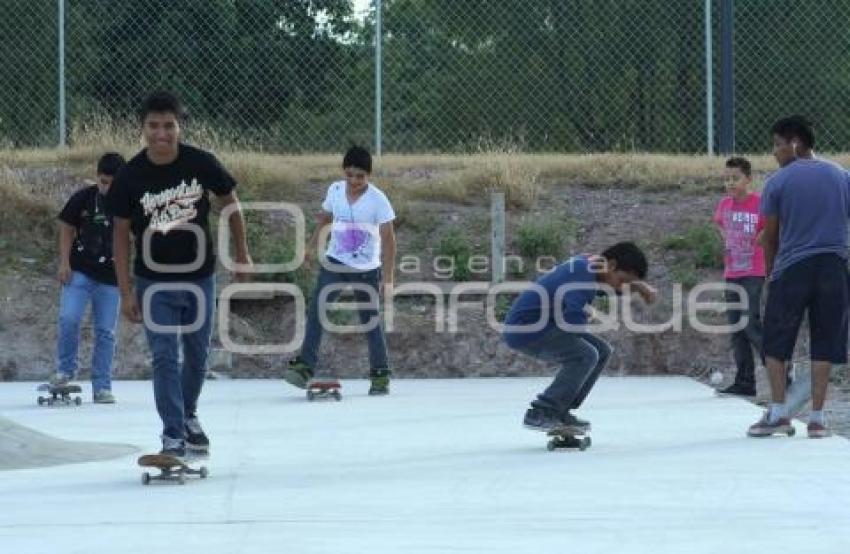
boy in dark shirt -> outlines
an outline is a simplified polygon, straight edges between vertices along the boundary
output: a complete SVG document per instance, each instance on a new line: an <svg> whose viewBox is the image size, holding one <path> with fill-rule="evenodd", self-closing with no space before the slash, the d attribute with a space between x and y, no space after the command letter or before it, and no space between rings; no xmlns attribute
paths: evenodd
<svg viewBox="0 0 850 554"><path fill-rule="evenodd" d="M111 187L114 176L125 161L120 154L112 152L103 155L97 163L97 183L74 193L59 214L60 225L58 278L62 285L58 327L57 352L57 369L51 380L52 385L66 385L74 378L78 365L78 356L80 327L87 305L91 303L95 339L92 356L91 371L93 402L108 404L116 402L111 390L111 376L115 345L115 336L119 307L119 298L112 252L112 218L106 207L105 196Z"/></svg>
<svg viewBox="0 0 850 554"><path fill-rule="evenodd" d="M122 300L122 312L131 321L144 324L153 363L154 392L157 409L163 424L161 453L185 458L187 449L205 453L209 448L209 441L197 416L197 405L207 368L215 298L215 261L208 219L210 208L209 192L215 194L224 206L232 206L228 222L234 238L238 276L250 270L251 262L246 242L244 222L235 192L236 182L212 154L180 142L180 127L184 113L179 100L169 92L159 92L147 97L139 113L146 147L128 162L117 176L109 201L115 217L115 257L117 278ZM130 231L135 237L135 295L131 289L129 270Z"/></svg>
<svg viewBox="0 0 850 554"><path fill-rule="evenodd" d="M610 247L599 256L581 255L571 258L540 278L515 301L505 320L504 340L509 347L539 359L558 363L561 367L551 385L534 400L525 415L523 425L529 429L544 431L561 428L582 434L590 429L590 423L578 418L571 412L581 406L604 368L612 352L611 347L607 342L584 329L589 321L585 310L605 285L619 294L624 285L631 284L647 303L654 302L656 294L653 288L640 281L647 275L647 261L642 251L634 243L624 242Z"/></svg>

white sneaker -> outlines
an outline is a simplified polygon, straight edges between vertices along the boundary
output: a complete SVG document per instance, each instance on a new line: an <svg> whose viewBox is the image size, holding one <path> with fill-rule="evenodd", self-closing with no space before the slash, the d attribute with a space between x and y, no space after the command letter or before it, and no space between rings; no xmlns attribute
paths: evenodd
<svg viewBox="0 0 850 554"><path fill-rule="evenodd" d="M64 373L60 372L56 372L49 380L50 385L54 387L61 387L66 386L70 383L71 377Z"/></svg>
<svg viewBox="0 0 850 554"><path fill-rule="evenodd" d="M93 392L93 403L98 404L115 404L116 400L110 389L104 389Z"/></svg>

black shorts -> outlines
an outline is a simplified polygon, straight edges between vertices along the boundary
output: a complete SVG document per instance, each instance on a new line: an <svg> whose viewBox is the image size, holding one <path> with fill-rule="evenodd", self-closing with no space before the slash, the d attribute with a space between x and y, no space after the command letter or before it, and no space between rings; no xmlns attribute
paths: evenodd
<svg viewBox="0 0 850 554"><path fill-rule="evenodd" d="M764 320L763 352L765 356L787 361L792 358L801 321L807 310L809 318L811 361L828 361L834 364L842 364L847 362L848 328L848 279L847 261L835 254L822 254L806 258L792 265L783 271L779 278L769 283Z"/></svg>

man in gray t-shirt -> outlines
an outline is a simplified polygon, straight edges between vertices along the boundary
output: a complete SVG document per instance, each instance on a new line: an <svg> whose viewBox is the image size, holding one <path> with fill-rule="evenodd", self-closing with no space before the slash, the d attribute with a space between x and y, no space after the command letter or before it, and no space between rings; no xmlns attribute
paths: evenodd
<svg viewBox="0 0 850 554"><path fill-rule="evenodd" d="M818 254L833 253L842 257L847 257L847 220L850 213L850 175L836 163L813 157L806 158L798 157L784 166L767 180L762 194L761 211L766 218L775 217L780 221L778 250L775 257L770 280L778 278L785 269L804 258Z"/></svg>
<svg viewBox="0 0 850 554"><path fill-rule="evenodd" d="M773 127L774 156L781 167L766 183L761 200L761 212L765 220L763 242L769 287L764 323L763 352L771 381L772 403L764 418L749 428L749 436L764 436L794 433L789 419L796 414L788 414L785 406L786 364L791 359L802 318L808 311L812 365L812 408L808 428L809 438L820 438L828 435L823 413L831 365L846 363L848 331L847 222L850 211L850 175L837 164L813 156L814 135L810 123L800 115L779 120Z"/></svg>

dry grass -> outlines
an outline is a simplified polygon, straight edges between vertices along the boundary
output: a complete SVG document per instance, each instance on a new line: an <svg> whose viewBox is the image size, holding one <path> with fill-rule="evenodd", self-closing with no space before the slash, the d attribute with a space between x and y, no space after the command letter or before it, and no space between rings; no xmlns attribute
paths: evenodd
<svg viewBox="0 0 850 554"><path fill-rule="evenodd" d="M534 207L541 191L552 185L577 184L592 186L638 187L647 190L681 189L699 195L716 194L724 159L720 157L643 154L599 154L585 155L525 154L503 150L466 155L386 155L375 162L374 180L390 197L397 214L396 226L415 225L416 204L427 200L469 205L488 203L487 192L504 191L509 206L522 209ZM140 148L136 129L102 123L90 128L79 126L72 131L73 147L61 149L0 150L0 261L52 254L54 249L55 218L61 199L69 192L60 185L65 174L81 178L92 177L95 161L105 150L117 150L130 157ZM200 145L216 152L240 183L240 196L247 200L282 200L316 207L328 183L341 177L341 154L284 155L236 150L211 134ZM772 156L751 156L758 182L763 174L776 168ZM21 179L38 180L40 174L59 176L59 181L25 182ZM850 162L850 154L825 156L847 166Z"/></svg>
<svg viewBox="0 0 850 554"><path fill-rule="evenodd" d="M226 167L231 171L241 186L257 199L286 199L286 197L315 187L316 183L326 184L341 177L341 171L338 167L340 161L337 156L321 155L290 156L244 152L226 152L217 152Z"/></svg>
<svg viewBox="0 0 850 554"><path fill-rule="evenodd" d="M500 153L484 153L467 156L438 156L428 162L429 171L423 175L420 168L420 174L407 179L401 175L403 185L407 184L406 191L412 198L432 200L442 200L458 203L475 203L486 197L487 193L494 191L505 193L507 204L517 207L530 207L536 199L540 189L540 170L533 164L528 163L527 157ZM393 165L401 171L403 162L415 162L415 157L399 157L399 160L390 159L382 160L382 170L392 172ZM412 166L409 171L418 166Z"/></svg>
<svg viewBox="0 0 850 554"><path fill-rule="evenodd" d="M552 184L577 184L601 186L639 187L649 190L686 189L699 194L701 190L718 184L724 158L718 157L653 154L526 154L503 149L468 155L386 155L376 162L374 179L397 202L433 200L464 204L485 202L488 191L503 191L510 206L524 208L532 206L543 188ZM341 177L340 154L283 155L239 150L212 130L201 127L191 130L196 143L216 152L241 184L244 195L256 200L312 197L322 193L327 183ZM75 125L71 130L72 148L63 149L0 150L0 166L65 168L84 176L88 176L98 156L106 150L116 150L130 156L139 150L138 130L132 124L117 124L104 120ZM765 173L775 169L775 163L770 155L751 156L757 180ZM826 156L845 165L850 164L850 154Z"/></svg>
<svg viewBox="0 0 850 554"><path fill-rule="evenodd" d="M0 263L5 269L16 263L16 257L27 257L44 258L51 255L56 231L55 221L56 207L51 199L33 194L18 179L12 172L0 170Z"/></svg>

